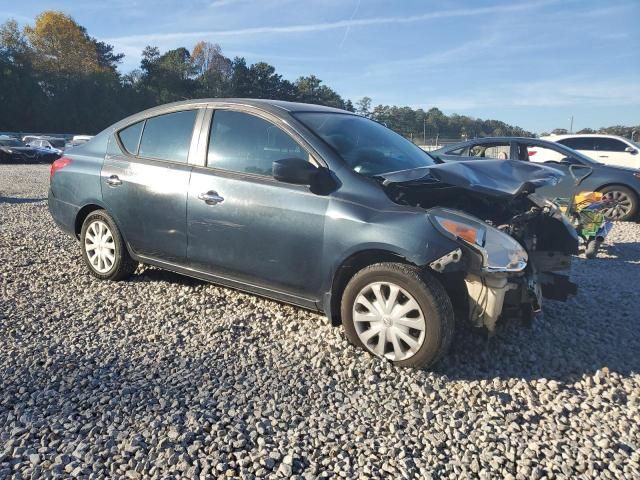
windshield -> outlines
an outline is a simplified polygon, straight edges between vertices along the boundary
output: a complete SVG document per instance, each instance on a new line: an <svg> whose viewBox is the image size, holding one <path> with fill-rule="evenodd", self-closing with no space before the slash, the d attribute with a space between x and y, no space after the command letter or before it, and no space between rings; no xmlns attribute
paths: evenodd
<svg viewBox="0 0 640 480"><path fill-rule="evenodd" d="M0 146L11 147L19 147L23 146L22 142L12 139L0 139Z"/></svg>
<svg viewBox="0 0 640 480"><path fill-rule="evenodd" d="M544 145L537 145L533 144L532 146L538 146L559 152L567 157L571 157L577 160L581 163L590 166L600 165L600 163L582 154L577 151L563 145L559 143L553 142L545 142Z"/></svg>
<svg viewBox="0 0 640 480"><path fill-rule="evenodd" d="M64 139L46 139L52 147L60 149L64 148L66 143Z"/></svg>
<svg viewBox="0 0 640 480"><path fill-rule="evenodd" d="M417 168L434 165L435 161L425 152L411 142L378 123L363 117L351 114L316 112L304 112L294 114L303 124L331 146L354 171L367 176L373 176L385 173Z"/></svg>

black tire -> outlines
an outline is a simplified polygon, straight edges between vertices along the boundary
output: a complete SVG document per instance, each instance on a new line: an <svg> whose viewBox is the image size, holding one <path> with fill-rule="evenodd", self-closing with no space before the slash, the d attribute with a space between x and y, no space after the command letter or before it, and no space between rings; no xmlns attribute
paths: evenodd
<svg viewBox="0 0 640 480"><path fill-rule="evenodd" d="M80 237L80 241L83 259L91 274L98 279L105 280L117 281L125 279L131 276L138 266L138 262L131 258L124 241L112 217L105 210L97 210L90 213L85 219L82 226ZM106 271L99 271L92 263L89 258L87 239L87 232L91 225L98 221L106 224L113 240L114 253L113 251L114 261Z"/></svg>
<svg viewBox="0 0 640 480"><path fill-rule="evenodd" d="M354 275L347 285L343 293L341 303L341 316L346 335L351 343L371 353L374 353L359 337L353 318L353 311L357 296L369 285L376 282L389 282L398 286L412 296L421 308L425 331L423 343L412 356L397 361L391 360L397 366L406 367L425 368L434 364L446 353L453 337L455 321L451 301L444 288L440 282L430 274L414 266L398 263L378 263L365 268ZM388 341L385 348L391 345Z"/></svg>
<svg viewBox="0 0 640 480"><path fill-rule="evenodd" d="M615 200L615 197L620 196L625 196L628 200L628 210L623 215L615 215L615 209L605 210L605 216L611 220L624 221L630 221L635 217L638 211L638 196L630 189L621 185L611 185L599 190L604 194L605 198Z"/></svg>
<svg viewBox="0 0 640 480"><path fill-rule="evenodd" d="M591 259L596 258L599 248L602 242L600 240L594 239L590 239L587 243L585 251L585 254L586 258Z"/></svg>

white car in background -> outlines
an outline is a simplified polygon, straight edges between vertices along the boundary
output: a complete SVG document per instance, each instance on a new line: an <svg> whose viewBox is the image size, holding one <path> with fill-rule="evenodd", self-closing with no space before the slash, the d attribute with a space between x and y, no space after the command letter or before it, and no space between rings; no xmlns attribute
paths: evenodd
<svg viewBox="0 0 640 480"><path fill-rule="evenodd" d="M622 137L612 135L598 134L570 134L568 135L553 135L540 138L544 140L560 143L581 153L601 163L611 165L637 169L640 169L640 146L632 141ZM538 153L535 148L529 151L530 157ZM548 160L561 160L559 159L549 158Z"/></svg>

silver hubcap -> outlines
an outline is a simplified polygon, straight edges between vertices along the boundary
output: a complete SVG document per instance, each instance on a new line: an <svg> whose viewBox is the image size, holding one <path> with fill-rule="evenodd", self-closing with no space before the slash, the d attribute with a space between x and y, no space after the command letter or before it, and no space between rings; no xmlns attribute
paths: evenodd
<svg viewBox="0 0 640 480"><path fill-rule="evenodd" d="M357 295L354 304L352 313L355 328L358 336L364 345L373 353L379 356L383 356L392 361L400 361L412 357L420 348L424 342L425 332L425 320L421 309L416 300L405 290L390 282L374 282L364 287Z"/></svg>
<svg viewBox="0 0 640 480"><path fill-rule="evenodd" d="M623 217L629 213L632 207L632 200L626 193L619 191L610 191L603 196L612 204L610 207L603 210L605 216L610 219L618 219Z"/></svg>
<svg viewBox="0 0 640 480"><path fill-rule="evenodd" d="M100 220L96 220L91 223L86 231L84 242L85 248L89 261L94 269L100 273L105 273L111 270L115 262L115 243L111 232L106 223Z"/></svg>

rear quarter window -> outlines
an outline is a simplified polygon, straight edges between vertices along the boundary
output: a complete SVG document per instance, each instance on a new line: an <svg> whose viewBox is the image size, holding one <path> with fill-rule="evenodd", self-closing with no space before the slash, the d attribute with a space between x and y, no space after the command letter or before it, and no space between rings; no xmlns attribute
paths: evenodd
<svg viewBox="0 0 640 480"><path fill-rule="evenodd" d="M127 152L133 155L137 155L138 151L139 142L144 122L145 121L140 121L120 131L118 135L123 146Z"/></svg>

